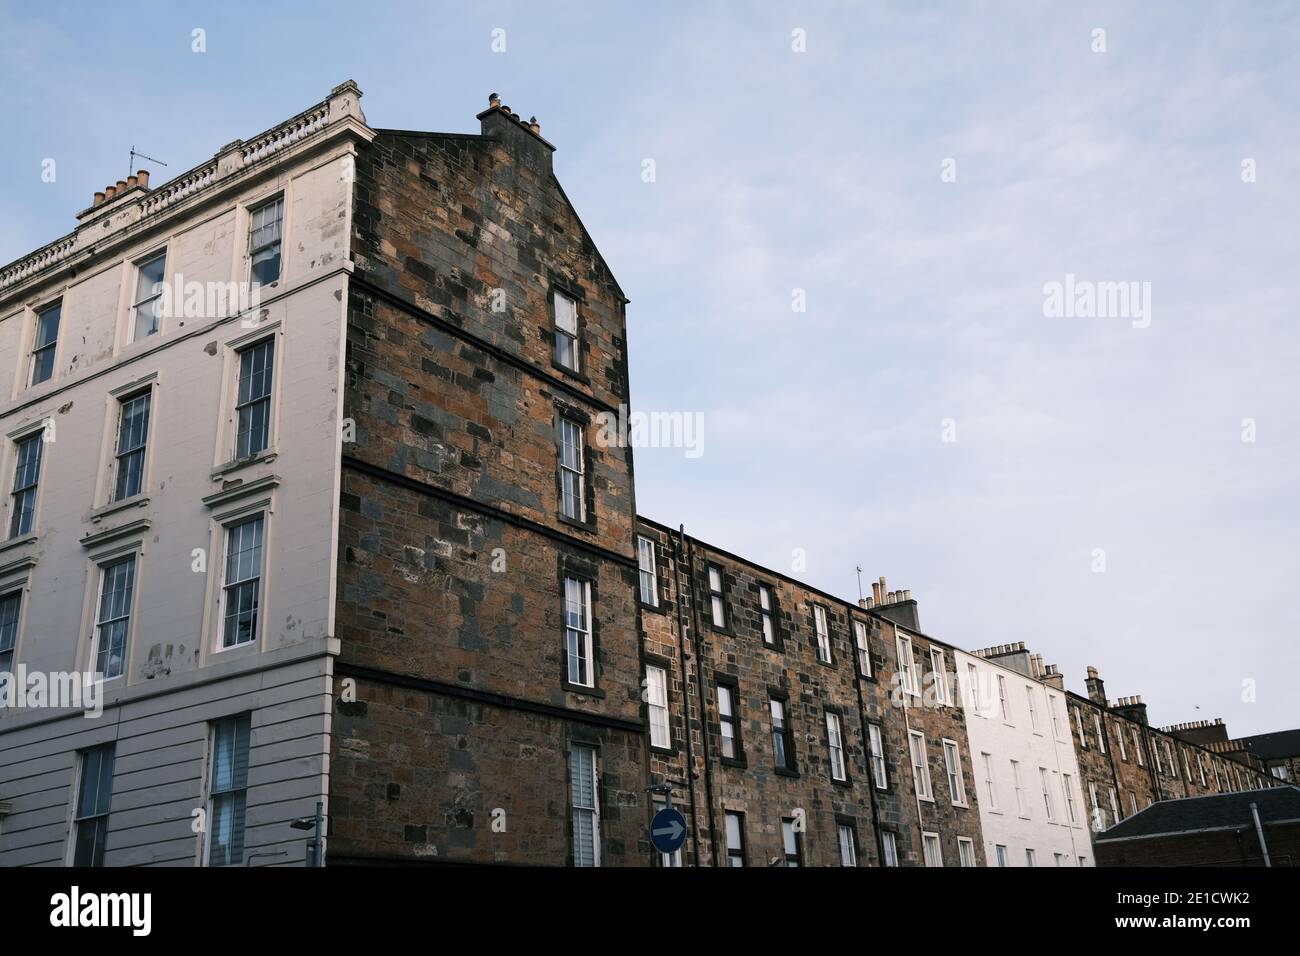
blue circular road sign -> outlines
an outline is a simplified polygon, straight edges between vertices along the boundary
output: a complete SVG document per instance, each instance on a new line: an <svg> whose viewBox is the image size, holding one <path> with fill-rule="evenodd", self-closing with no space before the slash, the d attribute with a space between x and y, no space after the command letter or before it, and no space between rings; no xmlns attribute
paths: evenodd
<svg viewBox="0 0 1300 956"><path fill-rule="evenodd" d="M666 807L657 812L651 821L650 828L651 842L658 851L668 854L677 851L685 842L687 831L684 815L674 808Z"/></svg>

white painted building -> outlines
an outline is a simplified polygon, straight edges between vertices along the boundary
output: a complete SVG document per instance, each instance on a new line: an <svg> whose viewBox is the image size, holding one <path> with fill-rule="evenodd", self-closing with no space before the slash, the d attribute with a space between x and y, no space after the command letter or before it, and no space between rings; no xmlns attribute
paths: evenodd
<svg viewBox="0 0 1300 956"><path fill-rule="evenodd" d="M188 865L234 861L259 865L303 865L307 840L289 821L312 814L327 794L340 464L339 447L355 144L369 140L356 86L346 82L313 108L250 140L226 145L209 161L151 190L146 174L114 185L78 215L77 230L0 270L0 478L4 507L0 546L0 669L22 676L95 673L103 676L102 714L32 704L0 709L0 864Z"/></svg>
<svg viewBox="0 0 1300 956"><path fill-rule="evenodd" d="M1093 866L1088 815L1062 689L1054 686L1039 657L1027 653L1022 644L972 653L955 650L958 677L961 684L986 857L989 866Z"/></svg>

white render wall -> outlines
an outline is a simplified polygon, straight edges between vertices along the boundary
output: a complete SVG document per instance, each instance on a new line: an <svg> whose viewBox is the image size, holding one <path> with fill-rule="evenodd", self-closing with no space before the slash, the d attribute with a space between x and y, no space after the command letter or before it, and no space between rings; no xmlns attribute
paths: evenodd
<svg viewBox="0 0 1300 956"><path fill-rule="evenodd" d="M124 676L106 683L101 717L45 709L0 711L0 802L10 806L0 825L0 865L60 864L66 862L80 748L117 742L106 865L195 864L204 844L191 828L191 810L203 806L211 720L252 712L246 843L257 865L302 865L305 841L287 822L312 813L327 793L340 449L354 137L367 133L354 98L341 113L332 98L327 113L342 124L235 167L194 195L148 217L113 212L99 251L39 272L0 291L0 479L3 496L0 537L7 536L16 435L52 420L54 440L45 444L33 534L0 543L0 594L20 589L24 598L14 664L39 672L90 670L100 559L133 550L138 559ZM166 247L169 282L225 283L246 280L249 207L280 193L285 197L280 281L262 290L260 307L247 314L179 314L164 318L160 333L129 345L130 306L140 257ZM266 512L259 635L250 645L220 650L218 615L224 540L222 520L249 508ZM238 468L220 467L232 458L237 346L270 333L275 341L270 450ZM144 493L124 507L107 507L118 395L139 386L153 392ZM36 308L61 297L63 305L54 376L35 388L26 388ZM102 225L96 220L77 232L79 251Z"/></svg>
<svg viewBox="0 0 1300 956"><path fill-rule="evenodd" d="M1037 866L1056 866L1056 854L1063 854L1064 865L1078 866L1081 856L1088 867L1094 865L1088 829L1088 808L1082 792L1081 779L1071 737L1064 693L1014 670L957 650L955 655L967 718L967 729L988 866L997 866L997 845L1007 847L1007 866L1027 866L1027 849L1036 850ZM1042 793L1039 768L1047 768L1055 818L1049 820ZM1019 761L1026 812L1018 810L1012 761ZM1004 721L998 690L999 675L1006 689L1007 717ZM983 755L991 756L993 794L989 793ZM1071 823L1065 793L1067 784L1073 800L1074 819ZM1031 718L1029 699L1033 697L1037 726ZM976 677L973 689L970 669L973 665ZM1050 716L1055 708L1055 727Z"/></svg>

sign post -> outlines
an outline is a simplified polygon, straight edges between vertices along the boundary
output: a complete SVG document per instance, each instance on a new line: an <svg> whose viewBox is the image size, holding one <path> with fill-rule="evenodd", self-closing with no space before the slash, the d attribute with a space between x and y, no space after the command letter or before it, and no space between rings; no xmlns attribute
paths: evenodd
<svg viewBox="0 0 1300 956"><path fill-rule="evenodd" d="M652 844L660 853L671 855L681 848L685 841L687 830L685 817L673 807L671 784L660 784L646 789L655 792L663 792L666 798L666 805L655 814L650 824L650 836Z"/></svg>

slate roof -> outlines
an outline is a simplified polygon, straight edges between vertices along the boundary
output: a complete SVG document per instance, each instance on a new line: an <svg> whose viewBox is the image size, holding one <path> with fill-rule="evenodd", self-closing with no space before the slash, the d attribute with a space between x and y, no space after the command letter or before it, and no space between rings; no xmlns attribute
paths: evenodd
<svg viewBox="0 0 1300 956"><path fill-rule="evenodd" d="M1261 822L1265 824L1300 819L1300 787L1285 786L1258 790L1163 801L1158 802L1098 834L1097 842L1103 842L1203 830L1223 829L1254 826L1250 808L1252 802L1257 804Z"/></svg>
<svg viewBox="0 0 1300 956"><path fill-rule="evenodd" d="M1239 739L1239 743L1243 744L1248 752L1264 760L1276 760L1300 755L1300 729L1267 733Z"/></svg>

